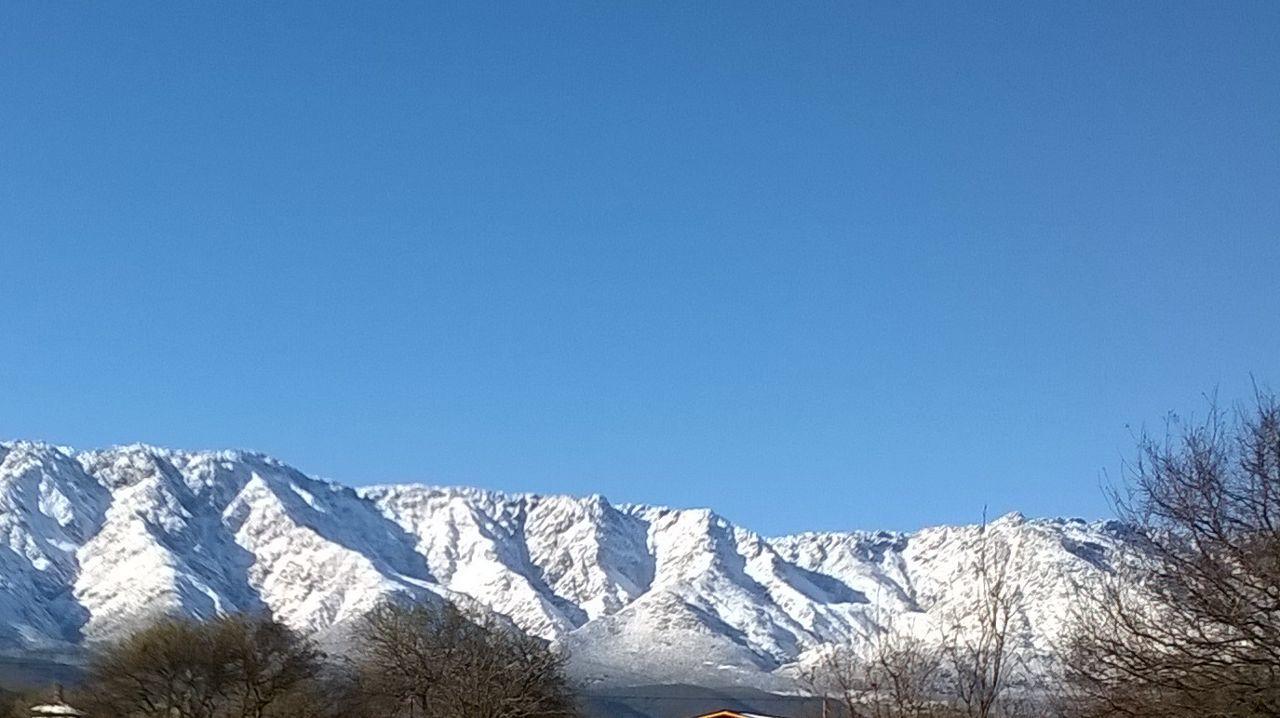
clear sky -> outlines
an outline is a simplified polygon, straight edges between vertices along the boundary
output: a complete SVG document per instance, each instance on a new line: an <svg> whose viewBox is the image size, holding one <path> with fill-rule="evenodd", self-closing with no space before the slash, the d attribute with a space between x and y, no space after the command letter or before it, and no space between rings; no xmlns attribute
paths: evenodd
<svg viewBox="0 0 1280 718"><path fill-rule="evenodd" d="M137 441L192 448L246 447L270 452L310 472L355 484L411 480L541 492L602 493L616 500L710 507L768 534L806 529L901 528L978 518L982 510L1105 517L1099 482L1130 451L1134 427L1160 426L1167 411L1202 412L1207 391L1234 401L1257 380L1280 385L1280 3L800 3L102 3L6 1L0 8L0 435L90 447Z"/></svg>

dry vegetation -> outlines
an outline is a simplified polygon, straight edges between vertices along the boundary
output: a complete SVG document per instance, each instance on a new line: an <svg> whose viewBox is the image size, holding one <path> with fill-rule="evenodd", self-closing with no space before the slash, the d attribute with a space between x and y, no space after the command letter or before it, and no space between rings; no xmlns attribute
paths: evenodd
<svg viewBox="0 0 1280 718"><path fill-rule="evenodd" d="M575 699L563 674L564 658L540 641L484 620L473 620L452 606L401 605L388 603L371 613L359 634L361 650L348 662L328 661L312 643L267 617L225 617L203 622L184 619L166 619L102 650L92 662L86 684L73 699L91 715L127 718L345 718L364 716L422 718L569 718L577 715Z"/></svg>
<svg viewBox="0 0 1280 718"><path fill-rule="evenodd" d="M1144 716L1195 717L1280 715L1280 409L1274 396L1260 395L1252 407L1230 413L1212 411L1207 421L1157 440L1143 438L1139 458L1129 469L1126 484L1117 496L1121 516L1133 529L1144 550L1121 569L1128 574L1093 591L1077 621L1077 633L1066 664L1076 712L1089 718Z"/></svg>
<svg viewBox="0 0 1280 718"><path fill-rule="evenodd" d="M1156 439L1145 437L1115 496L1119 515L1132 532L1131 554L1113 557L1114 576L1099 585L1082 586L1069 641L1058 661L1062 673L1052 682L1028 682L1036 673L1022 669L1010 620L1019 613L1023 592L1010 575L1008 549L985 536L970 571L980 590L965 614L943 621L938 635L922 641L888 629L872 637L869 651L833 651L802 678L823 701L821 715L861 718L1013 718L1054 715L1076 718L1248 718L1280 715L1280 408L1274 396L1261 394L1250 407L1228 413L1212 409L1207 420Z"/></svg>
<svg viewBox="0 0 1280 718"><path fill-rule="evenodd" d="M426 716L433 718L555 718L575 715L575 700L564 674L565 656L548 648L544 642L489 620L474 621L449 604L438 610L421 605L406 608L389 603L370 613L362 637L364 649L360 666L361 687L381 715Z"/></svg>
<svg viewBox="0 0 1280 718"><path fill-rule="evenodd" d="M810 691L822 699L819 710L823 718L991 718L995 716L1039 715L1040 706L1023 705L1021 694L1009 690L1015 678L1024 684L1030 676L1015 649L1014 622L1022 608L1023 592L1010 572L1011 548L990 536L984 522L977 551L965 573L974 580L975 600L946 613L933 636L917 636L888 624L871 636L869 650L859 651L846 646L827 653L800 676Z"/></svg>

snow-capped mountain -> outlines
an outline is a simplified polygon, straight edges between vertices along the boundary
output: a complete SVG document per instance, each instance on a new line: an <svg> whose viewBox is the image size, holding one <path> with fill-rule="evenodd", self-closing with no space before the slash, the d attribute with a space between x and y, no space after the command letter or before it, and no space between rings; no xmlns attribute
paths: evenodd
<svg viewBox="0 0 1280 718"><path fill-rule="evenodd" d="M568 646L574 671L585 681L619 684L660 682L776 685L790 665L832 644L857 643L880 626L927 623L941 611L971 596L970 562L980 538L980 526L939 527L908 534L852 532L765 538L707 511L611 504L604 498L505 494L475 489L402 485L355 489L307 476L279 461L256 453L175 451L140 445L81 452L39 443L0 443L0 651L66 650L115 635L166 611L204 617L226 612L268 609L285 623L321 638L338 636L381 600L396 593L424 599L437 596L504 615L524 630ZM1011 568L1028 596L1022 624L1029 646L1052 646L1080 583L1105 573L1124 535L1120 525L1057 519L1030 520L1012 514L994 521L986 530L1012 552Z"/></svg>

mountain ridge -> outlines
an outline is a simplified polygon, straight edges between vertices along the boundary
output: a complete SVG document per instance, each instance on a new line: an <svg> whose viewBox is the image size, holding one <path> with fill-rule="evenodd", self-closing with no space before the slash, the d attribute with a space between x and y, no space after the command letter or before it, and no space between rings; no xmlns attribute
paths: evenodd
<svg viewBox="0 0 1280 718"><path fill-rule="evenodd" d="M8 653L67 651L116 636L164 612L203 617L234 611L269 610L284 623L324 640L338 640L373 606L392 595L427 601L442 598L502 615L523 630L569 647L575 676L591 686L683 682L780 688L797 665L835 644L858 644L889 624L925 632L942 610L971 598L963 573L982 531L978 526L937 526L910 532L883 531L813 532L767 537L732 523L712 510L612 503L600 494L580 497L413 484L385 484L355 488L306 474L264 453L244 450L184 451L139 443L89 451L32 441L0 442L0 647ZM1121 525L1077 519L1031 519L1012 513L991 522L985 530L1014 549L1013 566L1034 600L1020 618L1021 641L1031 650L1047 651L1061 635L1074 590L1110 571L1109 562L1124 539Z"/></svg>

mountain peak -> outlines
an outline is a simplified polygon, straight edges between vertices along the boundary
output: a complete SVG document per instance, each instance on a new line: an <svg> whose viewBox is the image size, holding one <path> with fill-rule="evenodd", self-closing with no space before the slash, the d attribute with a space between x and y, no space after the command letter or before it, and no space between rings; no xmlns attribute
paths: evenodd
<svg viewBox="0 0 1280 718"><path fill-rule="evenodd" d="M311 477L265 454L242 451L191 452L140 444L77 452L36 441L0 443L0 547L0 571L9 580L0 586L0 650L65 649L116 636L166 612L202 617L265 608L293 627L333 641L385 597L442 598L501 615L528 632L572 647L576 674L592 681L723 681L727 675L762 687L784 681L786 666L825 646L862 642L870 627L907 613L922 622L962 597L963 569L980 536L979 526L940 527L914 532L831 532L764 538L707 508L687 509L611 503L603 496L512 494L476 488L403 484L352 488ZM1057 638L1065 586L1107 570L1107 555L1125 539L1117 527L1071 520L1029 520L1014 512L989 524L1018 548L1014 569L1035 579L1031 645L1047 645ZM682 657L695 645L713 665L735 667L703 676Z"/></svg>

